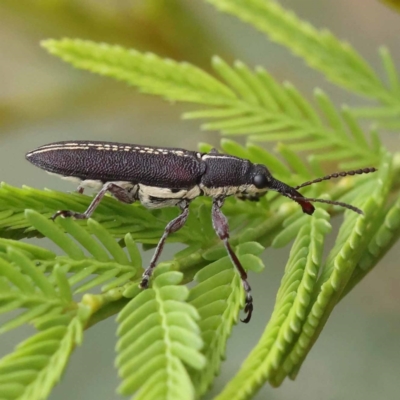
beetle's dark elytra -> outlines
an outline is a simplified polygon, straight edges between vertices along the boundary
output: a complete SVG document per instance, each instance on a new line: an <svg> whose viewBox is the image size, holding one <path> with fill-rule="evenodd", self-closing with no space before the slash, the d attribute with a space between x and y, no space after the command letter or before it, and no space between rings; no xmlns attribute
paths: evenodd
<svg viewBox="0 0 400 400"><path fill-rule="evenodd" d="M189 203L201 194L213 198L212 213L212 221L215 232L223 242L232 262L239 272L246 295L245 318L242 322L249 322L253 311L253 302L246 272L229 244L229 233L228 222L221 209L226 197L234 195L242 199L257 200L269 190L274 190L298 203L302 208L303 212L312 215L315 209L311 202L321 202L343 206L361 214L362 210L345 203L321 199L306 198L296 190L301 187L336 177L374 172L376 168L368 168L332 174L303 184L295 188L289 186L273 177L265 165L252 163L248 160L220 153L214 149L207 153L203 153L176 148L166 148L109 142L77 140L58 142L42 146L26 154L27 161L49 172L59 175L63 178L79 182L78 191L82 194L85 188L92 188L99 191L86 211L81 213L63 209L54 214L53 219L59 216L86 219L91 216L106 193L110 192L116 199L125 203L140 201L146 208L158 208L178 205L182 213L167 225L148 267L144 272L140 287L146 288L168 235L183 227L189 214Z"/></svg>
<svg viewBox="0 0 400 400"><path fill-rule="evenodd" d="M180 149L165 149L154 147L115 143L76 141L60 142L43 146L27 154L27 159L35 165L47 171L65 176L72 176L84 180L98 180L103 182L114 181L128 181L134 183L141 183L145 185L160 185L164 187L175 188L196 184L204 172L203 165L199 162L198 153Z"/></svg>

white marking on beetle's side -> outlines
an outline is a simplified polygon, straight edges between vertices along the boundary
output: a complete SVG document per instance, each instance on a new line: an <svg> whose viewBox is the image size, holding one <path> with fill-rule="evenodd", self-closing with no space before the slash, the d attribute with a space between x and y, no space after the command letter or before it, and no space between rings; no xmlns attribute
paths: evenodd
<svg viewBox="0 0 400 400"><path fill-rule="evenodd" d="M77 186L78 190L80 188L93 188L92 186L88 186L83 183L86 181L82 181L80 178L72 176L66 176L59 174L47 171L46 172L51 175L56 176L62 179L70 182ZM103 183L99 181L100 183L100 185L94 189L98 190L102 187Z"/></svg>
<svg viewBox="0 0 400 400"><path fill-rule="evenodd" d="M138 190L138 185L133 183L129 181L113 181L111 182L125 189L129 189L132 188L137 187Z"/></svg>
<svg viewBox="0 0 400 400"><path fill-rule="evenodd" d="M257 194L262 195L268 191L265 189L258 189L254 184L248 184L236 186L212 187L207 187L200 183L200 188L205 196L211 197L228 196L242 194L253 195Z"/></svg>
<svg viewBox="0 0 400 400"><path fill-rule="evenodd" d="M170 198L180 199L186 194L188 190L186 189L179 190L178 192L173 193L171 189L169 188L162 188L153 186L149 186L145 185L139 183L139 190L147 195L159 198L165 198L172 199Z"/></svg>
<svg viewBox="0 0 400 400"><path fill-rule="evenodd" d="M139 153L145 153L145 150L140 150Z"/></svg>
<svg viewBox="0 0 400 400"><path fill-rule="evenodd" d="M60 174L55 173L47 171L46 171L49 175L56 176L62 179L73 183L77 185L78 185L81 183L81 179L77 177L71 176L67 176Z"/></svg>
<svg viewBox="0 0 400 400"><path fill-rule="evenodd" d="M157 209L161 208L172 207L178 205L181 200L179 199L164 199L160 201L154 201L156 200L150 198L150 196L143 194L139 192L139 200L143 206L149 209Z"/></svg>
<svg viewBox="0 0 400 400"><path fill-rule="evenodd" d="M182 189L174 193L170 188L163 188L138 184L139 188L138 195L140 202L147 208L159 208L176 206L178 203L184 199L190 200L200 195L201 192L199 186L195 186L189 189Z"/></svg>
<svg viewBox="0 0 400 400"><path fill-rule="evenodd" d="M85 179L87 180L82 180L80 184L80 187L85 188L94 189L92 190L99 191L104 185L104 183L102 181L98 180Z"/></svg>
<svg viewBox="0 0 400 400"><path fill-rule="evenodd" d="M184 198L187 199L193 199L201 195L201 190L199 186L197 185L189 189Z"/></svg>
<svg viewBox="0 0 400 400"><path fill-rule="evenodd" d="M203 192L205 196L212 197L229 196L240 192L238 187L234 186L218 187L208 187L204 185L200 184L200 187Z"/></svg>
<svg viewBox="0 0 400 400"><path fill-rule="evenodd" d="M56 176L64 180L68 181L77 185L82 188L87 189L91 189L95 191L99 191L105 184L110 182L103 183L101 180L93 180L89 179L81 180L80 178L72 176L67 176L47 171L46 172L50 175ZM111 182L119 186L124 189L128 190L132 198L135 197L138 190L138 185L128 181L113 181Z"/></svg>

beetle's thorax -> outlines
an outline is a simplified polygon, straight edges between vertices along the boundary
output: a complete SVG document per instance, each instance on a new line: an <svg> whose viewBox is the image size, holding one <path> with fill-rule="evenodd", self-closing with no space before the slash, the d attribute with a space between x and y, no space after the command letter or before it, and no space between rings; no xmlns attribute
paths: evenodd
<svg viewBox="0 0 400 400"><path fill-rule="evenodd" d="M212 197L238 195L246 197L257 196L264 194L267 190L265 189L259 189L254 185L253 180L260 166L266 170L266 167L251 163L249 160L237 158L233 156L221 154L211 154L210 153L202 155L202 160L206 165L206 170L202 177L199 185L204 195Z"/></svg>

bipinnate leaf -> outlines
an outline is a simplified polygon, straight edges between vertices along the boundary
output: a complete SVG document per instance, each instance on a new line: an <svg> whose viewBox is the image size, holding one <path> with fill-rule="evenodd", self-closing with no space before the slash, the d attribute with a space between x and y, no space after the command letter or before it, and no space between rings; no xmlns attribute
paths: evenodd
<svg viewBox="0 0 400 400"><path fill-rule="evenodd" d="M349 90L378 100L387 105L398 109L400 104L398 92L389 90L363 58L349 43L341 41L326 29L318 30L307 22L300 19L291 11L287 10L273 0L205 0L220 10L233 15L268 35L270 39L287 47L306 61L309 66L320 71L333 82ZM388 73L392 87L398 88L398 75L388 63L383 59L385 67Z"/></svg>
<svg viewBox="0 0 400 400"><path fill-rule="evenodd" d="M12 246L11 240L5 252L0 252L0 276L2 284L0 296L0 314L7 314L13 311L20 310L24 310L23 312L2 324L0 328L0 334L4 333L27 323L35 324L42 318L62 314L64 309L71 303L71 288L65 283L66 279L65 275L59 279L55 286L27 255L19 248ZM63 271L58 271L57 274L61 275Z"/></svg>
<svg viewBox="0 0 400 400"><path fill-rule="evenodd" d="M341 227L334 247L328 256L321 275L318 280L318 285L313 295L312 305L307 316L300 335L283 364L282 368L277 372L274 378L274 384L279 385L286 376L295 377L303 361L318 337L334 307L340 299L356 268L359 261L364 254L375 232L376 222L382 219L380 211L386 202L392 179L392 158L387 153L374 180L369 193L366 197L358 197L356 203L364 210L364 216L348 212L345 213L345 220Z"/></svg>
<svg viewBox="0 0 400 400"><path fill-rule="evenodd" d="M221 363L225 353L226 343L233 327L237 320L239 311L243 303L244 294L241 285L240 278L234 270L229 257L225 256L219 260L209 264L198 272L194 278L197 283L195 287L190 290L189 303L196 308L200 316L199 325L204 343L203 353L206 357L207 363L205 368L201 370L192 370L192 378L198 398L205 393L211 384L215 376L219 371Z"/></svg>
<svg viewBox="0 0 400 400"><path fill-rule="evenodd" d="M390 249L400 237L400 196L388 210L382 209L382 218L378 220L376 225L375 234L372 238L366 250L361 257L345 289L342 294L342 298L371 271L376 266L378 262Z"/></svg>
<svg viewBox="0 0 400 400"><path fill-rule="evenodd" d="M160 266L151 288L141 292L127 304L118 316L119 327L118 331L117 358L116 363L123 381L119 388L120 393L127 395L137 393L133 398L143 400L151 398L177 400L190 400L195 398L194 388L187 370L187 366L200 371L205 365L205 359L200 350L203 345L197 321L200 316L193 306L185 302L189 293L188 289L184 286L179 285L183 275L179 272L169 271L167 267Z"/></svg>
<svg viewBox="0 0 400 400"><path fill-rule="evenodd" d="M33 210L26 210L26 217L33 227L46 236L67 253L67 256L60 256L44 263L46 270L52 270L56 265L66 271L73 273L68 279L68 283L74 287L74 293L80 293L85 292L97 286L102 285L102 291L105 292L128 282L137 276L141 265L141 258L136 246L130 234L125 235L124 242L130 255L134 257L130 259L126 253L115 239L103 225L94 220L89 220L85 229L71 218L64 219L60 218L56 223ZM83 248L90 253L92 257L86 257Z"/></svg>
<svg viewBox="0 0 400 400"><path fill-rule="evenodd" d="M312 217L305 221L296 238L291 250L288 262L285 268L285 272L277 295L275 307L270 320L261 338L245 361L237 374L217 397L218 400L229 399L246 399L272 377L283 361L300 334L312 296L313 289L316 283L320 265L325 235L330 231L329 216L323 209L317 209Z"/></svg>
<svg viewBox="0 0 400 400"><path fill-rule="evenodd" d="M105 44L97 44L89 41L64 39L60 41L54 40L46 40L41 43L50 53L58 56L78 68L84 69L121 80L135 86L139 86L142 92L161 95L171 100L194 102L204 104L219 104L235 96L227 87L211 76L200 69L187 63L178 63L170 59L163 59L151 53L144 54L134 50L127 50L120 46L112 46Z"/></svg>
<svg viewBox="0 0 400 400"><path fill-rule="evenodd" d="M44 252L35 251L32 245L13 247L10 240L6 252L0 252L0 266L1 292L0 296L1 310L3 314L20 309L26 309L22 313L6 322L0 328L1 333L14 329L25 323L30 323L36 326L40 331L17 346L14 352L0 359L0 392L2 398L24 400L39 400L47 398L51 390L61 377L71 353L75 346L81 343L83 330L90 314L89 310L83 305L79 306L73 302L71 289L64 271L58 268L53 271L56 277L55 285L27 255L39 254ZM31 252L27 253L28 248Z"/></svg>

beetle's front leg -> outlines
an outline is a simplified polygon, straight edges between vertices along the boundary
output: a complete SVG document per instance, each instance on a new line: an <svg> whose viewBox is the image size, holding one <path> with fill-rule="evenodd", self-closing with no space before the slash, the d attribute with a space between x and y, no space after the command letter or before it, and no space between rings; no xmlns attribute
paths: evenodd
<svg viewBox="0 0 400 400"><path fill-rule="evenodd" d="M232 262L238 271L246 294L246 304L244 310L247 314L245 318L242 322L247 323L250 321L253 310L253 300L251 294L251 288L247 280L247 274L240 262L238 258L231 247L228 240L229 238L229 228L227 219L222 212L221 208L224 202L224 198L217 198L213 200L212 211L212 221L214 229L218 236L224 243L225 247Z"/></svg>
<svg viewBox="0 0 400 400"><path fill-rule="evenodd" d="M72 217L76 219L89 219L107 192L109 192L117 199L122 202L127 203L134 203L135 199L129 190L118 185L112 182L107 182L102 188L96 195L87 209L84 213L80 213L68 210L61 210L56 212L52 217L53 220L60 216L65 218L68 217Z"/></svg>
<svg viewBox="0 0 400 400"><path fill-rule="evenodd" d="M156 266L159 257L163 249L166 240L169 234L173 233L177 231L183 227L188 217L189 213L189 201L184 200L177 205L181 208L181 214L177 217L168 223L160 240L159 241L154 254L151 260L149 265L144 272L142 276L142 280L140 284L141 289L147 288L151 276Z"/></svg>

